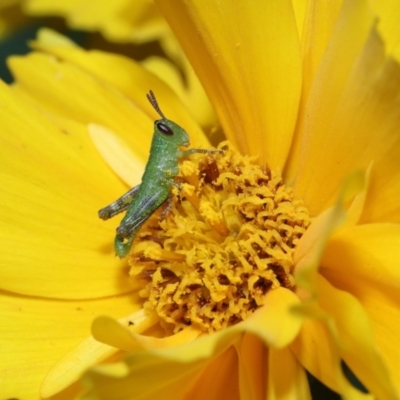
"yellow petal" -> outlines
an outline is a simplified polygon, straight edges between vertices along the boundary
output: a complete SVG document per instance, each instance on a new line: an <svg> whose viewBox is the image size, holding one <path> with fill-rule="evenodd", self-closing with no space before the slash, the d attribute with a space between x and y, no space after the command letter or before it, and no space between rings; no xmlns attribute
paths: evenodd
<svg viewBox="0 0 400 400"><path fill-rule="evenodd" d="M344 0L337 0L329 2L320 2L317 0L313 0L306 2L299 0L292 0L295 13L298 30L301 41L303 64L303 93L307 93L314 74L319 64L329 42Z"/></svg>
<svg viewBox="0 0 400 400"><path fill-rule="evenodd" d="M299 334L290 345L291 350L302 365L315 377L325 385L334 391L339 392L339 385L337 381L337 373L339 361L337 347L335 342L332 337L328 328L321 320L306 320L302 326Z"/></svg>
<svg viewBox="0 0 400 400"><path fill-rule="evenodd" d="M3 398L39 399L40 387L47 373L56 361L90 334L90 320L100 311L116 317L126 314L134 309L131 296L113 297L105 299L88 301L65 301L49 300L13 295L0 291L0 318L1 322L0 339L0 346L2 353L0 360L1 380L1 387L0 391ZM63 370L70 375L59 377L64 381L62 388L73 384L82 369L80 364L74 359L70 359L69 370ZM79 388L75 385L68 389L65 397L59 398L72 399ZM84 362L80 356L80 361Z"/></svg>
<svg viewBox="0 0 400 400"><path fill-rule="evenodd" d="M97 341L94 337L89 336L67 352L54 364L48 372L44 381L41 387L41 393L43 397L49 397L61 392L70 385L78 380L85 370L92 366L113 358L113 360L122 359L124 346L116 346L112 342L110 346L102 341ZM134 321L139 322L141 315L142 309L128 316L119 319L119 323L109 317L99 317L113 321L121 327L120 323L127 326ZM132 307L127 310L129 312L138 308L138 304L136 307ZM141 324L140 328L145 329L147 324ZM119 341L117 336L114 341Z"/></svg>
<svg viewBox="0 0 400 400"><path fill-rule="evenodd" d="M169 1L159 0L157 3L170 24L205 88L218 115L226 135L245 153L255 155L261 154L261 162L267 161L270 166L283 168L288 152L296 119L301 87L301 66L300 49L295 18L290 1L282 0L255 3L250 8L234 2L223 2L216 4L214 0L181 1L172 8Z"/></svg>
<svg viewBox="0 0 400 400"><path fill-rule="evenodd" d="M110 130L103 126L92 123L88 127L88 132L95 146L101 155L105 162L109 165L116 175L120 177L128 186L133 187L140 184L145 165L145 161L137 158L135 154L131 150L126 142L120 137Z"/></svg>
<svg viewBox="0 0 400 400"><path fill-rule="evenodd" d="M232 344L236 335L231 331L227 330L213 335L207 335L191 343L176 347L143 351L136 351L127 357L123 363L104 365L95 367L85 375L84 384L91 389L85 399L94 399L96 393L101 393L103 399L127 398L144 399L170 399L173 392L175 398L181 398L192 389L194 383L199 377L204 367L208 366L211 358L215 358L224 353ZM229 370L229 363L224 363ZM230 350L228 356L233 356ZM158 377L154 380L154 376Z"/></svg>
<svg viewBox="0 0 400 400"><path fill-rule="evenodd" d="M223 353L208 363L195 379L194 383L190 387L183 397L183 400L202 400L206 399L215 400L219 400L223 398L235 400L246 398L241 396L239 388L238 371L238 357L233 347L230 347ZM247 397L247 398L257 400L253 397Z"/></svg>
<svg viewBox="0 0 400 400"><path fill-rule="evenodd" d="M396 375L400 367L400 362L397 356L397 334L400 329L399 308L400 296L397 285L400 279L399 269L400 255L398 250L400 246L400 225L388 224L374 224L359 226L345 230L335 235L328 244L322 263L321 273L331 281L335 286L352 294L358 298L370 316L377 345L382 356L393 376L393 380L397 383Z"/></svg>
<svg viewBox="0 0 400 400"><path fill-rule="evenodd" d="M215 128L216 125L219 125L215 112L205 91L205 90L192 66L186 57L187 56L182 56L182 61L187 81L188 89L186 93L186 98L182 98L182 102L189 108L192 114L201 126L211 128ZM211 135L210 140L214 139Z"/></svg>
<svg viewBox="0 0 400 400"><path fill-rule="evenodd" d="M385 62L382 45L372 29L373 21L366 6L362 7L360 2L347 2L344 6L329 48L324 57L316 74L305 112L310 118L299 128L302 140L298 164L294 165L293 172L295 180L295 189L298 196L304 199L312 215L318 214L333 202L340 183L344 176L356 168L367 168L374 160L380 160L396 141L396 116L399 112L395 101L396 91L393 86L397 87L400 75L391 65L390 60ZM330 170L330 179L326 179L326 172ZM347 39L352 35L352 41Z"/></svg>
<svg viewBox="0 0 400 400"><path fill-rule="evenodd" d="M307 377L304 369L301 364L299 364L289 348L282 349L270 349L269 353L268 374L268 400L295 400L300 399L304 400L311 399Z"/></svg>
<svg viewBox="0 0 400 400"><path fill-rule="evenodd" d="M67 129L59 127L40 114L3 84L0 88L0 117L2 122L0 154L1 172L0 179L3 192L0 201L1 280L1 287L9 291L45 297L66 298L85 298L114 295L132 290L128 284L123 263L115 258L112 246L115 224L106 224L97 217L97 210L109 200L108 191L123 192L123 187L100 158L87 135L86 128L78 123L66 125Z"/></svg>
<svg viewBox="0 0 400 400"><path fill-rule="evenodd" d="M397 200L400 195L400 170L398 167L398 156L400 149L400 139L396 143L392 144L392 148L386 153L379 157L376 163L373 164L371 175L371 183L366 198L365 204L362 215L360 219L360 223L389 222L400 223L400 205Z"/></svg>
<svg viewBox="0 0 400 400"><path fill-rule="evenodd" d="M330 2L314 0L309 1L299 0L293 0L293 5L296 17L299 33L303 63L303 77L301 99L298 114L297 126L302 126L310 116L306 111L307 102L314 78L329 43L337 22L343 2L342 0L328 1ZM297 159L299 155L299 148L301 141L301 136L298 128L293 136L290 160L290 164L289 168L297 168ZM288 177L297 172L288 170Z"/></svg>
<svg viewBox="0 0 400 400"><path fill-rule="evenodd" d="M329 43L342 7L343 0L339 0L327 2L320 2L317 0L311 0L302 4L307 3L307 7L305 11L303 27L301 34L301 40L303 64L303 75L302 98L307 99L309 91L313 81L314 77Z"/></svg>
<svg viewBox="0 0 400 400"><path fill-rule="evenodd" d="M343 400L375 400L376 398L371 394L367 394L362 392L358 389L353 386L345 377L342 377L342 389L341 391Z"/></svg>
<svg viewBox="0 0 400 400"><path fill-rule="evenodd" d="M317 306L316 309L319 309L317 319L306 321L303 325L300 333L290 347L298 360L310 373L325 385L334 391L340 394L344 400L372 400L376 398L371 395L363 393L359 390L353 387L344 374L342 368L342 352L340 346L341 340L332 317L327 314Z"/></svg>
<svg viewBox="0 0 400 400"><path fill-rule="evenodd" d="M245 333L239 342L235 344L236 350L237 348L239 374L238 378L240 391L240 399L249 399L260 400L265 398L265 396L267 385L266 379L267 371L267 363L268 351L266 346L260 338L252 334Z"/></svg>
<svg viewBox="0 0 400 400"><path fill-rule="evenodd" d="M177 398L182 398L184 394L188 391L201 366L191 366L173 363L158 359L148 355L144 357L135 353L135 357L130 357L131 363L127 366L124 364L114 364L97 367L85 375L83 382L88 392L83 398L86 400L93 400L98 399L100 394L102 399L107 400L113 400L117 398L123 398L139 400L145 400L154 399L167 400L171 398L171 392ZM156 375L157 379L153 379Z"/></svg>
<svg viewBox="0 0 400 400"><path fill-rule="evenodd" d="M281 288L267 292L265 305L255 312L253 315L243 322L232 327L226 334L229 336L233 334L232 332L241 332L245 331L255 334L269 345L276 347L282 347L291 341L297 334L300 328L302 320L300 317L291 311L293 307L299 304L299 300L295 294L289 290ZM160 348L169 347L194 340L199 334L199 332L188 328L180 333L162 339L135 334L123 327L115 321L107 317L97 318L93 326L93 335L98 340L125 350L132 350L140 346L147 348Z"/></svg>
<svg viewBox="0 0 400 400"><path fill-rule="evenodd" d="M293 292L287 289L281 287L270 291L266 294L265 305L259 309L250 317L243 322L237 325L237 329L244 330L255 334L265 341L269 346L280 348L285 346L292 341L299 331L302 322L302 318L291 310L299 304L299 299Z"/></svg>
<svg viewBox="0 0 400 400"><path fill-rule="evenodd" d="M347 211L346 222L342 226L343 229L347 227L353 226L359 223L365 208L366 200L368 194L368 190L370 186L371 178L372 163L364 175L360 172L359 175L358 183L353 185L360 187L354 191L359 191L355 195L348 207Z"/></svg>
<svg viewBox="0 0 400 400"><path fill-rule="evenodd" d="M40 393L42 397L47 398L58 394L79 380L80 376L90 367L108 359L115 355L119 350L115 348L99 342L90 336L72 350L63 354L63 356L49 371L41 386Z"/></svg>
<svg viewBox="0 0 400 400"><path fill-rule="evenodd" d="M171 63L165 59L160 57L149 57L141 63L144 67L169 85L179 97L181 101L190 112L199 125L206 128L210 128L217 124L215 113L200 83L191 66L184 56L185 76L185 81L183 81L180 71Z"/></svg>
<svg viewBox="0 0 400 400"><path fill-rule="evenodd" d="M301 0L292 0L293 9L296 21L298 31L298 35L300 39L302 39L305 21L305 17L308 10L308 4L312 4L312 2L305 2Z"/></svg>
<svg viewBox="0 0 400 400"><path fill-rule="evenodd" d="M13 57L8 61L17 83L14 89L26 96L35 104L54 116L73 120L86 126L90 123L96 123L104 126L119 134L130 146L139 159L147 160L153 131L153 120L111 85L99 79L72 64L59 61L52 55L33 53L25 57Z"/></svg>
<svg viewBox="0 0 400 400"><path fill-rule="evenodd" d="M167 348L192 341L199 336L200 332L189 327L186 329L178 333L171 336L160 338L142 335L140 333L149 328L157 321L153 318L149 318L141 324L139 326L128 329L124 327L119 323L110 317L102 316L104 317L98 317L94 322L92 328L93 334L96 339L102 342L127 351L132 351L142 347L151 349L160 348Z"/></svg>
<svg viewBox="0 0 400 400"><path fill-rule="evenodd" d="M311 65L305 67L309 76L306 80L305 97L301 100L309 102L302 106L302 114L300 118L297 135L302 139L300 154L293 150L291 155L290 164L288 168L288 176L290 180L301 175L297 168L305 168L304 157L313 151L323 159L318 151L325 150L322 146L325 140L329 139L324 125L330 126L337 103L341 100L342 92L355 61L359 55L372 27L373 20L364 1L345 1L340 11L338 18L335 22L335 17L337 4L331 5L333 21L329 18L326 35L332 30L332 34L326 38L323 33L321 39L314 39L320 43L316 48L315 60L310 60ZM318 29L312 25L315 12L319 17L325 13L321 5L316 11L310 3L309 18L310 29ZM303 37L304 46L310 46L308 37ZM326 39L329 39L327 51L323 52L325 45ZM347 40L350 35L353 39L351 41ZM312 79L312 87L309 86ZM318 170L324 170L321 166ZM313 34L307 32L308 36ZM340 142L344 142L341 137ZM312 51L311 56L315 55Z"/></svg>
<svg viewBox="0 0 400 400"><path fill-rule="evenodd" d="M390 374L380 354L380 350L374 342L374 337L371 325L367 314L363 308L360 302L351 295L332 286L326 279L319 275L318 278L318 288L321 294L319 301L320 305L330 316L333 320L338 334L338 338L341 350L341 357L369 391L378 399L398 399L398 393L394 386L394 382L398 382L397 377L397 370L393 371L394 374L391 381Z"/></svg>
<svg viewBox="0 0 400 400"><path fill-rule="evenodd" d="M365 182L364 175L359 171L348 176L344 182L340 191L335 205L324 212L314 219L311 225L301 238L297 246L293 255L293 259L295 264L295 271L294 275L297 283L297 293L303 301L307 299L312 299L315 295L315 281L321 258L326 244L333 231L343 227L345 223L354 223L357 216L359 198L357 197L363 190L365 186ZM351 214L348 222L346 220L346 213L344 208L344 204L348 204L352 199L356 204L354 207L356 211L352 210L352 206L350 206Z"/></svg>
<svg viewBox="0 0 400 400"><path fill-rule="evenodd" d="M233 345L244 332L252 333L258 336L262 341L278 347L284 346L294 338L300 329L301 318L290 312L293 306L299 303L298 299L291 291L284 289L277 289L267 293L267 305L263 307L250 318L245 321L230 328L211 335L202 336L192 342L177 346L163 348L157 344L162 339L141 337L143 342L151 340L155 343L145 351L136 351L126 358L125 362L128 366L128 372L123 372L125 368L117 368L122 374L116 378L118 382L114 382L121 391L118 395L130 396L136 398L164 398L161 394L172 390L177 390L177 398L192 386L186 382L195 378L208 363L213 360ZM85 377L101 392L107 391L115 372L113 365L93 368ZM157 384L152 386L144 384L147 374L157 374ZM180 385L176 385L176 380L182 381ZM163 339L172 342L173 338L167 338Z"/></svg>
<svg viewBox="0 0 400 400"><path fill-rule="evenodd" d="M171 87L158 77L146 70L139 64L123 56L96 51L85 51L71 44L58 45L58 43L63 37L52 31L41 29L38 40L34 42L34 47L53 55L67 63L71 64L84 71L91 77L97 77L104 85L108 84L119 92L125 96L150 117L152 122L159 117L147 100L146 95L151 88L156 95L161 108L168 118L178 123L186 129L190 136L192 145L196 147L205 147L209 145L208 140L193 118L181 103ZM141 145L141 140L138 141L138 137L150 140L152 130L152 124L142 128L137 117L131 110L130 118L124 120L130 125L124 128L131 138L135 140L133 149ZM106 124L97 119L88 122L96 122L107 126L117 133L121 132L110 123ZM118 107L111 93L102 100L109 101ZM144 144L144 156L148 154L149 144L147 140ZM97 112L101 115L105 110L98 107ZM90 103L94 100L89 95L86 101ZM139 133L132 135L132 130ZM67 85L74 85L73 81Z"/></svg>

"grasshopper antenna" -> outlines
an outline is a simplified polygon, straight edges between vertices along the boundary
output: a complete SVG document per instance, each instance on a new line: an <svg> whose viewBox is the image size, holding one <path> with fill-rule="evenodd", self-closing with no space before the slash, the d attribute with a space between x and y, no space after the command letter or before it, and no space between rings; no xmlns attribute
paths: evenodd
<svg viewBox="0 0 400 400"><path fill-rule="evenodd" d="M146 94L147 98L153 107L157 112L163 119L167 119L166 118L162 112L159 106L155 96L152 90L151 89L147 95Z"/></svg>

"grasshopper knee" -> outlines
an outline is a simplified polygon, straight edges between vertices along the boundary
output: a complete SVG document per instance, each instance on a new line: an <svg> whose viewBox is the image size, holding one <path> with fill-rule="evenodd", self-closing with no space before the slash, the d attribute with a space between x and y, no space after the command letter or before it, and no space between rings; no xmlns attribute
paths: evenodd
<svg viewBox="0 0 400 400"><path fill-rule="evenodd" d="M100 219L105 220L110 219L112 215L112 211L107 207L103 208L98 211L98 215Z"/></svg>

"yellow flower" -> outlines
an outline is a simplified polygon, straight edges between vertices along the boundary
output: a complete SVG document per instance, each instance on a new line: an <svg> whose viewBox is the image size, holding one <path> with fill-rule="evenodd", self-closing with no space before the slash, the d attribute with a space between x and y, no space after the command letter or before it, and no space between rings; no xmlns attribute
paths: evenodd
<svg viewBox="0 0 400 400"><path fill-rule="evenodd" d="M397 355L398 309L399 207L396 199L400 184L398 158L400 142L398 137L400 68L386 53L374 26L374 14L362 0L323 4L282 1L260 2L249 7L237 2L191 1L172 8L167 0L157 2L173 27L213 103L226 136L244 154L259 155L259 164L282 173L284 186L293 188L294 198L303 201L314 221L296 244L293 256L295 286L266 291L263 305L243 321L209 334L192 326L168 336L126 281L126 263L113 258L111 244L116 223L97 220L96 211L127 188L105 165L104 158L122 180L132 186L138 182L150 144L149 128L154 120L143 93L153 89L166 116L188 129L194 147L208 147L207 138L165 84L127 59L98 52L84 52L66 42L39 41L35 46L42 51L9 62L17 83L12 87L0 86L2 201L1 235L2 251L2 348L7 350L0 367L7 372L2 389L5 397L38 398L40 384L51 367L40 391L45 398L60 392L60 398L71 398L82 389L73 383L86 368L105 360L114 361L90 368L81 382L88 391L85 399L146 398L231 398L253 399L310 398L305 369L348 399L366 398L342 376L342 359L376 399L398 399L400 388L395 376L400 366ZM86 337L89 321L101 314L91 329L98 342ZM103 159L96 152L87 134L88 129ZM30 380L22 386L18 380L21 375ZM275 176L267 168L258 173Z"/></svg>

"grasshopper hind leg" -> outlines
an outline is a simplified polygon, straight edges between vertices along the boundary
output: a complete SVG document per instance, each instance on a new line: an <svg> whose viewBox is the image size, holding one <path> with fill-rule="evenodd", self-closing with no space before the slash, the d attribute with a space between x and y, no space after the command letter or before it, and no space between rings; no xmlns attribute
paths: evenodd
<svg viewBox="0 0 400 400"><path fill-rule="evenodd" d="M141 185L137 185L115 201L109 205L99 210L98 214L101 219L105 220L109 219L118 214L128 209L135 197Z"/></svg>

